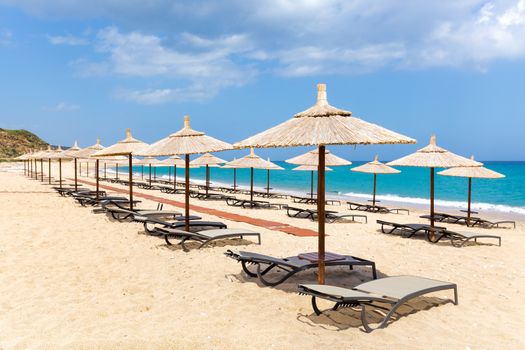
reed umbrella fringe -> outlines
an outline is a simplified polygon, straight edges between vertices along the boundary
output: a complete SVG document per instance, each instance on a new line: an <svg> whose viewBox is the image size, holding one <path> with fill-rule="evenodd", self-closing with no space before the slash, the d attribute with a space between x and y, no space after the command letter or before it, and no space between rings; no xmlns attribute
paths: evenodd
<svg viewBox="0 0 525 350"><path fill-rule="evenodd" d="M355 172L370 173L374 175L373 182L373 197L372 201L374 207L376 202L377 174L395 174L400 173L400 171L389 166L383 163L379 162L377 154L373 161L357 167L350 169Z"/></svg>
<svg viewBox="0 0 525 350"><path fill-rule="evenodd" d="M152 144L139 155L148 156L163 156L184 155L185 165L185 229L189 232L189 198L190 154L199 154L215 152L232 149L232 145L214 138L206 135L202 132L194 130L190 127L190 118L186 115L184 118L184 125L182 129Z"/></svg>
<svg viewBox="0 0 525 350"><path fill-rule="evenodd" d="M115 144L97 152L91 156L96 158L98 157L117 156L122 155L128 157L129 177L129 186L130 206L130 210L133 210L133 170L132 172L133 163L132 156L141 152L149 145L143 142L132 137L129 127L126 131L126 138L120 141Z"/></svg>
<svg viewBox="0 0 525 350"><path fill-rule="evenodd" d="M319 283L324 285L325 277L324 273L325 257L325 145L400 144L415 143L415 140L372 123L353 117L351 112L334 107L328 104L325 84L317 84L317 103L309 109L295 115L290 119L274 127L234 144L237 148L256 147L289 147L314 145L318 147L318 198L317 202L318 218L318 231Z"/></svg>
<svg viewBox="0 0 525 350"><path fill-rule="evenodd" d="M228 162L224 160L213 155L209 153L206 153L201 156L195 159L190 162L190 167L191 165L198 166L205 166L205 181L206 193L207 195L209 191L210 181L210 168L209 170L210 165L212 166L216 166Z"/></svg>
<svg viewBox="0 0 525 350"><path fill-rule="evenodd" d="M458 155L436 145L436 136L432 134L429 145L411 154L386 164L390 166L401 166L424 167L430 168L430 213L431 227L434 227L435 222L434 199L434 168L441 168L469 166L480 166L483 164Z"/></svg>
<svg viewBox="0 0 525 350"><path fill-rule="evenodd" d="M505 175L486 168L481 165L476 166L460 167L455 167L438 172L438 175L459 177L463 177L468 178L468 195L467 218L467 224L471 223L470 222L471 214L472 180L474 178L487 179L491 179L504 178ZM470 160L474 160L474 156L471 156Z"/></svg>

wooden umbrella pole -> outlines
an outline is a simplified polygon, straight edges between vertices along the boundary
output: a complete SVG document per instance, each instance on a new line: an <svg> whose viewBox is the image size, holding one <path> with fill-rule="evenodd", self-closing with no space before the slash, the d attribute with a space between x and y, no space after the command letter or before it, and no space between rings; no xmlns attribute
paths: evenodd
<svg viewBox="0 0 525 350"><path fill-rule="evenodd" d="M29 174L28 174L31 178L32 176L32 161L30 160L28 160L29 164L28 163L29 167Z"/></svg>
<svg viewBox="0 0 525 350"><path fill-rule="evenodd" d="M82 176L82 162L80 162L79 165L79 176Z"/></svg>
<svg viewBox="0 0 525 350"><path fill-rule="evenodd" d="M86 177L89 177L89 162L86 162Z"/></svg>
<svg viewBox="0 0 525 350"><path fill-rule="evenodd" d="M49 157L48 162L48 183L50 186L51 182L51 160Z"/></svg>
<svg viewBox="0 0 525 350"><path fill-rule="evenodd" d="M61 158L59 158L59 188L62 188L62 165Z"/></svg>
<svg viewBox="0 0 525 350"><path fill-rule="evenodd" d="M153 168L154 174L154 181L156 181L156 167Z"/></svg>
<svg viewBox="0 0 525 350"><path fill-rule="evenodd" d="M320 284L325 284L325 212L325 146L320 144L319 148L318 177L317 200L318 222L318 257L319 261L318 282Z"/></svg>
<svg viewBox="0 0 525 350"><path fill-rule="evenodd" d="M144 177L144 165L141 165L141 178L143 181Z"/></svg>
<svg viewBox="0 0 525 350"><path fill-rule="evenodd" d="M434 169L432 166L430 169L430 214L431 218L430 219L431 223L431 227L434 227L435 222L434 205ZM432 237L435 233L431 233Z"/></svg>
<svg viewBox="0 0 525 350"><path fill-rule="evenodd" d="M74 158L74 171L75 187L75 191L79 190L78 189L77 174L77 158Z"/></svg>
<svg viewBox="0 0 525 350"><path fill-rule="evenodd" d="M129 187L130 205L130 211L133 211L133 187L132 168L132 157L131 152L128 156L129 175Z"/></svg>
<svg viewBox="0 0 525 350"><path fill-rule="evenodd" d="M311 174L311 189L310 193L311 199L313 199L314 183L314 172L312 169Z"/></svg>
<svg viewBox="0 0 525 350"><path fill-rule="evenodd" d="M207 163L206 165L205 175L206 179L206 194L208 194L209 190L209 166Z"/></svg>
<svg viewBox="0 0 525 350"><path fill-rule="evenodd" d="M374 173L374 177L373 190L373 205L375 208L376 198L376 183L377 175L378 174Z"/></svg>
<svg viewBox="0 0 525 350"><path fill-rule="evenodd" d="M116 177L117 181L119 178L119 174L118 163L116 163Z"/></svg>
<svg viewBox="0 0 525 350"><path fill-rule="evenodd" d="M96 175L96 198L98 201L99 197L99 159L96 159L95 167Z"/></svg>
<svg viewBox="0 0 525 350"><path fill-rule="evenodd" d="M35 176L35 180L38 180L38 166L37 159L35 159L34 170Z"/></svg>
<svg viewBox="0 0 525 350"><path fill-rule="evenodd" d="M234 175L234 181L233 188L235 191L237 186L236 183L236 168L233 169Z"/></svg>
<svg viewBox="0 0 525 350"><path fill-rule="evenodd" d="M106 162L104 162L104 179L108 178L107 177L106 166Z"/></svg>
<svg viewBox="0 0 525 350"><path fill-rule="evenodd" d="M149 185L151 186L152 181L151 177L152 171L151 164L149 164Z"/></svg>
<svg viewBox="0 0 525 350"><path fill-rule="evenodd" d="M472 183L472 179L470 176L468 179L468 200L467 219L467 226L470 226L471 210L471 199Z"/></svg>
<svg viewBox="0 0 525 350"><path fill-rule="evenodd" d="M175 164L174 166L174 190L176 190L177 182L176 174L176 170L177 166Z"/></svg>
<svg viewBox="0 0 525 350"><path fill-rule="evenodd" d="M250 200L253 201L253 187L254 173L254 169L252 166L250 173Z"/></svg>
<svg viewBox="0 0 525 350"><path fill-rule="evenodd" d="M270 171L271 170L267 169L267 194L269 197L270 187Z"/></svg>
<svg viewBox="0 0 525 350"><path fill-rule="evenodd" d="M189 193L190 171L189 162L190 164L190 158L189 154L186 154L185 157L185 229L188 233L189 231L189 225L190 227L189 220L189 202L190 198Z"/></svg>
<svg viewBox="0 0 525 350"><path fill-rule="evenodd" d="M41 170L41 182L43 182L43 159L40 159L40 163L41 167L40 166Z"/></svg>
<svg viewBox="0 0 525 350"><path fill-rule="evenodd" d="M168 166L168 182L171 182L171 166Z"/></svg>

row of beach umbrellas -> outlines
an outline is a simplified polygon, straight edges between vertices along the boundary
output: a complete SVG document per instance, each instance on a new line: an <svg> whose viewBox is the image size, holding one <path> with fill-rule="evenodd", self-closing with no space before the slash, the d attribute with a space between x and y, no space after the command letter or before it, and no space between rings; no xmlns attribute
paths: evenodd
<svg viewBox="0 0 525 350"><path fill-rule="evenodd" d="M133 197L132 178L133 156L158 157L178 157L170 160L174 163L185 166L185 229L189 230L190 209L189 204L190 154L206 154L205 159L193 163L206 166L206 189L209 185L209 167L226 162L208 153L243 148L250 148L250 155L229 162L227 166L235 170L242 167L251 169L251 196L253 200L253 169L278 169L277 165L261 158L254 153L254 148L263 148L315 146L315 150L288 160L289 163L300 165L296 170L312 171L311 197L313 194L313 172L317 170L318 255L319 264L318 283L325 284L325 171L331 166L349 165L351 163L334 155L325 149L327 145L368 145L391 144L414 144L416 140L353 116L351 112L331 106L327 101L326 86L318 83L317 90L317 101L313 106L278 125L232 145L190 128L190 117L185 115L183 128L150 145L132 137L130 130L126 130L126 138L107 148L94 149L88 156L96 159L97 187L98 191L98 168L99 160L117 157L126 157L128 162L130 206L132 210ZM490 177L503 176L494 172L482 170L482 163L455 154L436 145L436 139L433 135L429 145L412 154L386 164L380 163L377 159L352 170L374 174L374 193L373 202L375 206L375 184L377 175L399 172L389 166L406 166L425 167L430 169L430 208L431 226L434 226L434 168L451 168L439 174L451 176L465 176L469 178L469 212L470 201L471 177ZM58 153L56 159L77 159L76 150L69 149ZM48 159L48 154L32 154L29 159ZM267 190L271 187L268 181Z"/></svg>

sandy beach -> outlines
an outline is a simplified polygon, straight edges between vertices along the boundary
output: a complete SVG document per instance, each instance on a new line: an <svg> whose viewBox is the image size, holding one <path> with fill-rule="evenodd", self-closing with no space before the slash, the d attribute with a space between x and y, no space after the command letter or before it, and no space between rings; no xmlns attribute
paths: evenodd
<svg viewBox="0 0 525 350"><path fill-rule="evenodd" d="M525 286L525 257L522 252L525 222L518 216L516 229L483 229L449 225L462 231L476 232L481 231L502 236L502 246L480 244L454 248L448 242L431 244L422 239L405 239L380 233L376 219L425 223L422 210L411 210L410 215L366 213L369 223L334 223L327 226L327 250L341 254L347 254L375 261L380 277L400 275L417 275L457 283L459 292L459 306L450 303L452 292L440 292L415 299L399 310L399 316L384 329L368 334L362 330L358 312L348 309L327 312L319 317L313 313L309 298L298 294L296 290L297 283L315 283L317 275L312 271L299 274L275 288L266 287L245 275L239 264L223 254L228 249L249 250L280 257L317 250L317 237L302 237L196 212L206 220L222 221L230 227L248 228L261 233L263 243L259 246L249 240L215 244L210 247L186 252L177 246L167 246L162 239L145 235L141 223L119 223L80 205L70 198L61 197L48 185L25 177L22 172L4 164L0 170L0 220L2 228L0 238L0 349L7 349L174 349L214 348L245 349L363 348L368 349L516 349L525 347L523 290ZM224 202L191 200L193 204L262 219L277 221L300 228L316 230L317 224L309 220L288 218L283 210L254 210L228 207ZM337 267L328 271L327 284L351 287L371 279L371 269L357 268L353 271ZM170 195L155 191L136 189L140 207L152 207L157 204L140 197L141 193L183 202L183 195ZM64 164L64 177L71 177L71 164ZM348 212L346 206L328 206L333 210ZM331 307L329 303L319 303L322 308ZM287 199L274 199L279 203L287 203ZM93 178L80 177L85 181L94 182ZM122 190L126 187L109 184Z"/></svg>

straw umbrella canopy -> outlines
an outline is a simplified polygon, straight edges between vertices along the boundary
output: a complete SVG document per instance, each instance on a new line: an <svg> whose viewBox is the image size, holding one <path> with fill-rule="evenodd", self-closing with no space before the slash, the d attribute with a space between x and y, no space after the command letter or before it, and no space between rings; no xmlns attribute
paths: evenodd
<svg viewBox="0 0 525 350"><path fill-rule="evenodd" d="M274 147L317 146L319 151L318 170L318 231L319 239L318 250L319 272L319 283L324 285L325 243L325 146L330 144L339 145L393 144L404 144L415 143L415 140L387 129L375 124L369 123L361 119L353 117L351 112L334 107L328 104L325 84L317 84L317 103L309 109L295 115L290 119L278 125L235 144L236 147Z"/></svg>
<svg viewBox="0 0 525 350"><path fill-rule="evenodd" d="M414 153L388 163L386 165L395 166L402 166L423 167L430 168L430 215L431 227L434 227L435 220L434 216L434 168L462 167L463 166L481 166L482 164L473 160L457 155L447 150L436 145L436 138L433 134L430 139L430 144Z"/></svg>
<svg viewBox="0 0 525 350"><path fill-rule="evenodd" d="M190 165L199 166L205 166L206 170L205 171L206 194L208 194L209 190L210 180L210 168L209 170L210 165L213 166L217 166L221 164L227 163L228 162L224 160L213 155L209 153L206 153L201 156L195 159L190 162Z"/></svg>
<svg viewBox="0 0 525 350"><path fill-rule="evenodd" d="M506 176L502 174L479 165L480 166L460 167L455 167L451 168L438 172L438 175L460 177L464 177L468 178L468 197L467 220L467 224L469 224L471 215L471 203L472 181L473 178L490 179L504 178ZM474 156L471 156L470 160L474 160Z"/></svg>
<svg viewBox="0 0 525 350"><path fill-rule="evenodd" d="M373 190L373 195L372 204L375 208L376 198L376 190L377 174L395 174L400 173L400 171L389 166L383 163L379 162L377 154L373 161L367 163L360 166L355 167L351 169L351 171L365 173L370 173L374 175Z"/></svg>
<svg viewBox="0 0 525 350"><path fill-rule="evenodd" d="M169 180L171 176L171 166L173 166L173 172L174 180L173 185L173 187L175 191L177 185L177 181L176 174L177 166L184 166L184 160L182 160L179 156L175 155L172 156L163 160L162 163L166 166L168 166L169 174Z"/></svg>
<svg viewBox="0 0 525 350"><path fill-rule="evenodd" d="M189 116L184 116L184 127L180 130L152 144L141 154L145 156L161 156L184 155L185 165L185 229L189 232L189 198L190 154L201 154L210 152L214 152L232 149L232 145L214 138L206 135L202 132L193 130L190 126L190 120Z"/></svg>
<svg viewBox="0 0 525 350"><path fill-rule="evenodd" d="M253 191L254 169L271 169L277 165L262 158L254 153L253 147L250 148L250 153L242 158L236 159L227 163L228 167L243 168L250 168L250 200L254 201L253 200Z"/></svg>
<svg viewBox="0 0 525 350"><path fill-rule="evenodd" d="M314 165L301 165L299 166L294 168L291 170L298 171L310 171L310 183L311 181L310 190L310 195L313 200L314 190L314 172L318 171L318 166ZM332 171L332 169L326 166L325 167L325 171Z"/></svg>
<svg viewBox="0 0 525 350"><path fill-rule="evenodd" d="M130 206L130 210L133 210L133 188L132 165L133 167L132 155L138 154L144 150L148 145L145 143L132 137L131 131L128 127L126 130L126 138L120 141L113 145L99 151L93 154L92 157L122 156L128 156L129 178L129 186Z"/></svg>
<svg viewBox="0 0 525 350"><path fill-rule="evenodd" d="M297 156L284 161L288 163L298 165L313 166L315 167L319 165L319 151L320 150L316 149ZM340 166L351 165L352 163L340 157L336 156L329 151L325 149L325 166ZM314 196L313 187L314 172L312 169L311 174L311 186L310 197L312 200Z"/></svg>

